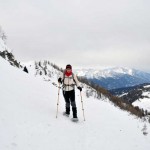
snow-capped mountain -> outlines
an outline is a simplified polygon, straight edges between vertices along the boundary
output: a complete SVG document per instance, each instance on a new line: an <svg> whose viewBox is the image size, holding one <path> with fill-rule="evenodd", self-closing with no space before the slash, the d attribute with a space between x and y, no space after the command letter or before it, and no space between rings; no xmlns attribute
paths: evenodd
<svg viewBox="0 0 150 150"><path fill-rule="evenodd" d="M103 87L109 90L112 89L116 89L120 88L133 86L145 83L150 83L150 74L145 72L133 69L120 67L116 67L114 68L106 69L102 70L92 69L77 69L76 72L78 76L83 76L87 78L93 82L98 84Z"/></svg>
<svg viewBox="0 0 150 150"><path fill-rule="evenodd" d="M126 74L133 75L133 70L131 69L120 67L117 67L113 68L109 68L101 70L95 69L76 69L76 74L77 72L78 76L84 76L88 78L99 78L97 79L103 78L114 77L119 74Z"/></svg>
<svg viewBox="0 0 150 150"><path fill-rule="evenodd" d="M98 100L92 96L88 98L86 97L85 88L82 93L84 105L86 121L83 121L80 92L76 90L76 100L77 104L79 121L77 124L70 121L70 117L66 118L62 115L65 105L62 93L60 93L59 102L59 111L57 120L56 118L56 111L58 95L58 88L52 84L57 76L55 73L52 79L52 82L45 82L37 77L36 78L30 74L28 74L19 69L12 66L5 60L0 57L0 68L1 72L0 81L0 89L1 93L0 104L0 149L3 150L30 150L47 150L51 149L60 150L68 150L72 149L77 150L90 150L92 149L97 150L101 149L110 150L125 150L129 149L136 150L144 150L150 148L150 135L149 137L150 130L148 121L143 122L127 112L121 110L110 103L108 98L104 96Z"/></svg>

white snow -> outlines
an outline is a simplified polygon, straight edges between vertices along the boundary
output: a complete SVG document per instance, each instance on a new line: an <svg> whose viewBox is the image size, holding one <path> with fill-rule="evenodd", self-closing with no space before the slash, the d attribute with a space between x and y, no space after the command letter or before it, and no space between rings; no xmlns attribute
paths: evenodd
<svg viewBox="0 0 150 150"><path fill-rule="evenodd" d="M28 70L30 75L34 76L43 80L44 78L44 81L48 81L55 82L57 81L58 77L60 74L60 72L59 72L50 65L47 63L45 66L45 61L40 61L41 65L40 67L39 64L38 63L40 62L33 61L29 61L31 62L27 62L21 63L22 65L27 67ZM47 75L45 75L44 70L43 68L46 67ZM35 63L36 63L38 64L38 68L36 70L36 66ZM40 72L42 72L42 75L40 75ZM55 84L57 84L56 82Z"/></svg>
<svg viewBox="0 0 150 150"><path fill-rule="evenodd" d="M117 96L121 97L127 95L129 93L124 93L122 94Z"/></svg>
<svg viewBox="0 0 150 150"><path fill-rule="evenodd" d="M77 123L70 122L70 118L65 118L62 114L65 104L61 92L60 97L60 101L58 117L56 120L56 107L58 92L57 87L53 86L51 82L44 82L40 79L30 75L20 70L9 65L10 64L0 57L0 150L101 150L148 150L150 146L150 135L143 135L143 130L149 133L150 129L149 124L145 123L133 116L115 107L110 103L95 99L91 97L87 99L83 90L83 97L85 112L86 121L84 123L83 119L79 91L76 90L76 98L78 110L78 116L80 121Z"/></svg>
<svg viewBox="0 0 150 150"><path fill-rule="evenodd" d="M142 95L143 96L146 98L141 98L138 100L137 100L133 103L131 103L135 106L137 106L144 109L145 110L149 111L150 113L150 91L148 92L143 92ZM147 85L147 87L148 87L148 86Z"/></svg>
<svg viewBox="0 0 150 150"><path fill-rule="evenodd" d="M150 85L146 85L146 86L143 87L145 88L150 88Z"/></svg>
<svg viewBox="0 0 150 150"><path fill-rule="evenodd" d="M131 103L135 106L140 106L138 107L145 109L143 110L148 110L150 113L150 98L146 98L138 100L133 103Z"/></svg>

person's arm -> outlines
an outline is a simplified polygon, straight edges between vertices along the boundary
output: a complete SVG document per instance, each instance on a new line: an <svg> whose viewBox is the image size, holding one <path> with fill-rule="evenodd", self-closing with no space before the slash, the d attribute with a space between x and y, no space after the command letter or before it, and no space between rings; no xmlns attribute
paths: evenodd
<svg viewBox="0 0 150 150"><path fill-rule="evenodd" d="M81 92L82 90L82 89L76 75L74 75L74 79L76 83L77 87Z"/></svg>

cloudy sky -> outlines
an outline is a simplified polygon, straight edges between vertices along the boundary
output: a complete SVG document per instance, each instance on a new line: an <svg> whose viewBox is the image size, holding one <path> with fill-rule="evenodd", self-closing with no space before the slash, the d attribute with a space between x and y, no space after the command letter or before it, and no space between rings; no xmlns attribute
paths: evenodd
<svg viewBox="0 0 150 150"><path fill-rule="evenodd" d="M13 51L16 57L21 61L37 60L48 59L62 67L69 63L76 67L84 66L85 67L120 66L130 67L150 72L150 0L0 0L0 24L8 37L7 44Z"/></svg>

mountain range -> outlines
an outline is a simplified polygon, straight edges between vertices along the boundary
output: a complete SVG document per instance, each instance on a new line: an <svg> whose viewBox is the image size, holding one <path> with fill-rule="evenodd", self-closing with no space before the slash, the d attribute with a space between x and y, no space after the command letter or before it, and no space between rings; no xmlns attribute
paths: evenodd
<svg viewBox="0 0 150 150"><path fill-rule="evenodd" d="M122 88L127 87L129 87L145 83L150 83L150 74L145 72L134 69L132 69L124 67L116 67L112 68L100 70L96 69L77 69L75 70L78 76L86 77L86 78L92 82L93 82L109 90Z"/></svg>

